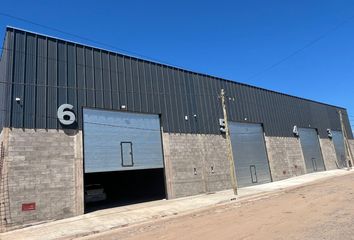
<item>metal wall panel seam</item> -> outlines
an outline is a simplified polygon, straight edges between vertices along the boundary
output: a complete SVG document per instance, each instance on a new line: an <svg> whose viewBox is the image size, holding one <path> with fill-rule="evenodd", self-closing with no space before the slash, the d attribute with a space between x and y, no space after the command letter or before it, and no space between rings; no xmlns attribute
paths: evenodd
<svg viewBox="0 0 354 240"><path fill-rule="evenodd" d="M134 111L135 107L135 101L133 93L133 84L132 67L132 59L130 58L126 58L127 62L126 67L128 67L128 69L129 75L125 74L126 78L129 76L129 79L127 79L127 83L130 82L130 85L127 84L127 88L129 85L130 89L127 92L129 97L128 98L128 104L126 105L131 106L127 109L129 110L130 109Z"/></svg>
<svg viewBox="0 0 354 240"><path fill-rule="evenodd" d="M174 85L173 84L171 76L171 71L170 67L165 67L165 72L166 76L164 80L165 88L166 91L165 96L166 98L168 111L166 112L168 115L169 120L168 120L170 132L176 132L176 127L175 118L174 118L176 107L175 109L175 104L173 100L173 90L170 88Z"/></svg>
<svg viewBox="0 0 354 240"><path fill-rule="evenodd" d="M74 73L73 74L75 84L74 82L73 87L74 85L77 89L78 88L77 71L77 46L75 45L73 45L73 54L74 58L73 65L73 69ZM75 108L77 114L82 115L80 109L79 110L78 99L78 95L79 97L78 91L76 88L73 92L74 96L73 97L75 100Z"/></svg>
<svg viewBox="0 0 354 240"><path fill-rule="evenodd" d="M173 80L174 86L173 85L174 96L174 100L176 107L175 114L174 116L176 125L176 129L175 133L181 132L181 121L179 117L183 115L181 108L182 103L181 102L181 97L178 78L177 71L176 69L171 69L171 76Z"/></svg>
<svg viewBox="0 0 354 240"><path fill-rule="evenodd" d="M154 106L155 106L154 101L154 97L152 79L151 72L151 68L150 64L144 64L144 73L146 81L147 102L147 112L156 113Z"/></svg>
<svg viewBox="0 0 354 240"><path fill-rule="evenodd" d="M19 121L17 125L18 127L23 128L24 128L24 110L26 107L27 103L25 102L24 101L26 96L25 95L25 86L23 85L24 86L20 86L19 95L21 99L22 103L22 107L20 104L21 110L21 116L19 116ZM23 68L21 76L22 81L20 80L18 81L25 83L26 83L26 66L27 58L26 60L27 48L27 33L25 33L23 37L24 49L25 55L24 53L23 60Z"/></svg>
<svg viewBox="0 0 354 240"><path fill-rule="evenodd" d="M101 62L102 68L101 75L103 86L102 85L103 91L103 106L108 109L112 109L112 93L111 95L112 89L110 75L110 64L109 53L105 51L103 52L101 52Z"/></svg>
<svg viewBox="0 0 354 240"><path fill-rule="evenodd" d="M197 132L200 133L205 133L206 131L206 125L204 121L205 117L205 113L204 113L202 96L201 89L201 85L199 77L201 77L197 74L195 74L194 77L194 82L195 84L194 89L195 93L195 97L197 101L196 108L197 106L197 111L196 115L197 115L194 120L196 123L198 128Z"/></svg>
<svg viewBox="0 0 354 240"><path fill-rule="evenodd" d="M132 63L132 69L131 67L132 75L133 93L134 103L135 101L134 111L138 111L140 112L142 111L141 100L140 84L139 71L139 60L132 60L131 65Z"/></svg>
<svg viewBox="0 0 354 240"><path fill-rule="evenodd" d="M185 107L184 100L185 102L183 88L183 84L180 71L177 71L175 72L176 76L178 90L179 108L179 115L177 116L177 120L178 120L180 124L179 123L180 128L179 129L179 133L181 133L185 131L186 127L185 120L184 122L185 109L184 109Z"/></svg>
<svg viewBox="0 0 354 240"><path fill-rule="evenodd" d="M131 90L130 94L132 105L131 103L131 108L134 112L136 108L136 100L134 96L134 87L133 70L133 59L131 58L129 58L129 65L128 63L129 71L128 69L130 76L129 74L130 88L131 86L130 92ZM128 93L129 95L129 90Z"/></svg>
<svg viewBox="0 0 354 240"><path fill-rule="evenodd" d="M209 132L207 133L214 133L216 128L218 132L216 133L220 134L220 132L219 127L220 129L219 123L216 112L216 106L218 103L219 102L219 98L217 96L216 100L215 98L216 102L212 101L214 100L213 97L212 82L213 80L204 76L202 76L204 82L205 90L206 88L205 96L206 100L205 104L208 109L208 113L209 113L208 117L209 127Z"/></svg>
<svg viewBox="0 0 354 240"><path fill-rule="evenodd" d="M121 94L119 90L119 75L118 62L118 58L117 54L111 54L110 57L110 61L111 67L109 68L114 69L116 70L112 72L115 73L115 96L116 100L115 104L113 101L112 106L112 108L115 109L120 109L120 96ZM112 90L112 102L113 100L113 90L114 92L113 86L113 82L111 78ZM113 62L112 64L112 60L114 60ZM113 67L112 65L113 63ZM117 107L114 107L115 106Z"/></svg>
<svg viewBox="0 0 354 240"><path fill-rule="evenodd" d="M119 98L119 104L120 102L119 109L120 109L122 105L123 105L127 106L127 102L125 78L125 73L124 58L119 56L118 55L116 61L118 73L118 80Z"/></svg>
<svg viewBox="0 0 354 240"><path fill-rule="evenodd" d="M230 121L234 120L232 114L233 111L232 106L232 102L230 100L232 97L228 82L223 80L221 82L221 86L225 91L225 103L227 111L227 113L229 121Z"/></svg>
<svg viewBox="0 0 354 240"><path fill-rule="evenodd" d="M65 59L66 61L65 68L66 86L69 86L69 69L68 64L69 66L68 53L68 44L69 43L65 42L65 50L66 48ZM66 101L65 103L69 102L69 88L68 88L64 91L66 91Z"/></svg>
<svg viewBox="0 0 354 240"><path fill-rule="evenodd" d="M239 113L238 115L238 113L239 109L238 111L238 101L239 101L237 93L237 88L236 90L237 85L233 84L231 86L231 90L233 98L234 112L233 118L235 122L236 121L237 121Z"/></svg>
<svg viewBox="0 0 354 240"><path fill-rule="evenodd" d="M183 80L184 90L185 95L184 95L186 110L184 114L184 116L187 116L189 119L190 112L191 111L189 102L188 101L188 94L187 87L188 89L186 77L184 70L183 72L182 70L181 75ZM189 120L184 120L186 125L186 127L185 131L188 133L192 132L192 127L190 123L190 120L188 119Z"/></svg>
<svg viewBox="0 0 354 240"><path fill-rule="evenodd" d="M16 110L14 109L13 100L15 93L15 86L13 83L15 82L16 68L16 61L18 61L17 58L16 51L13 51L12 67L12 71L11 88L11 97L9 100L9 104L11 111L9 115L10 119L9 126L13 126L14 118L14 113ZM17 48L17 36L14 31L13 33L13 42L14 50L16 46L16 50Z"/></svg>
<svg viewBox="0 0 354 240"><path fill-rule="evenodd" d="M34 72L35 79L33 80L34 84L37 84L38 78L37 65L38 67L38 37L39 36L35 35L35 53L36 53L34 57L35 57L35 63L34 68L35 74ZM33 128L36 129L36 120L37 108L36 101L37 91L37 87L34 87L34 94L32 97L33 111L34 109L33 114L34 112L32 119L33 124Z"/></svg>
<svg viewBox="0 0 354 240"><path fill-rule="evenodd" d="M140 102L141 112L145 113L147 112L147 108L145 107L147 103L146 83L146 82L144 70L144 66L142 62L140 60L137 65L138 67L139 88L140 96Z"/></svg>
<svg viewBox="0 0 354 240"><path fill-rule="evenodd" d="M162 109L160 98L161 98L161 95L159 87L159 83L160 83L158 75L158 71L157 64L151 64L150 67L152 67L152 73L155 80L155 81L152 79L153 82L155 82L155 88L154 86L155 92L157 99L155 100L157 109L155 110L161 114L161 125L163 126L164 124L162 120L163 116L162 115L163 114L161 109Z"/></svg>
<svg viewBox="0 0 354 240"><path fill-rule="evenodd" d="M201 74L199 77L199 84L201 88L200 91L202 102L203 116L205 128L205 134L209 133L211 130L211 126L209 125L213 122L209 120L212 118L209 116L211 116L210 112L211 108L210 104L207 103L208 97L206 94L208 92L206 89L204 78Z"/></svg>
<svg viewBox="0 0 354 240"><path fill-rule="evenodd" d="M84 78L83 79L84 87L87 88L88 84L87 82L87 78L86 65L87 65L86 60L87 56L86 55L86 49L87 48L83 47L83 60L84 64L83 69L83 74ZM85 90L84 93L85 93L84 98L85 98L84 101L84 106L88 106L88 94L87 90ZM83 125L83 119L80 118L82 123ZM81 110L82 112L82 109Z"/></svg>
<svg viewBox="0 0 354 240"><path fill-rule="evenodd" d="M165 105L165 119L166 119L168 124L167 129L169 132L173 132L174 129L173 124L173 118L171 114L172 113L172 109L170 100L169 85L170 85L168 73L168 68L164 66L160 66L162 67L161 73L162 72L163 89L163 93Z"/></svg>
<svg viewBox="0 0 354 240"><path fill-rule="evenodd" d="M169 133L171 129L171 128L169 120L170 120L168 114L169 116L168 111L169 113L168 108L169 106L167 105L166 88L164 69L164 66L162 65L160 65L161 72L162 94L163 98L164 110L162 113L162 114L164 117L165 121L164 125L164 129L166 129Z"/></svg>
<svg viewBox="0 0 354 240"><path fill-rule="evenodd" d="M91 55L92 69L91 73L92 75L92 84L93 88L92 86L93 91L92 89L93 99L93 105L89 107L97 107L97 103L96 90L95 73L96 72L94 60L94 51L93 49L89 50L91 51Z"/></svg>
<svg viewBox="0 0 354 240"><path fill-rule="evenodd" d="M263 117L263 112L261 108L260 96L258 95L260 94L258 89L254 88L253 90L254 94L254 100L253 98L255 113L255 122L258 123L262 123ZM264 128L263 131L264 133Z"/></svg>
<svg viewBox="0 0 354 240"><path fill-rule="evenodd" d="M190 91L190 100L192 108L192 110L190 113L190 120L193 125L193 133L197 133L199 132L199 128L198 124L195 120L194 115L198 115L198 107L197 109L198 102L195 91L195 83L194 74L188 74L189 83Z"/></svg>
<svg viewBox="0 0 354 240"><path fill-rule="evenodd" d="M145 94L145 99L143 100L145 103L145 112L148 113L149 111L149 101L148 84L148 79L146 75L146 70L145 72L146 65L142 63L141 65L142 67L142 72L144 80L144 88L143 90Z"/></svg>
<svg viewBox="0 0 354 240"><path fill-rule="evenodd" d="M87 64L86 61L86 49L84 46L83 51L83 61L85 65L83 67L83 77L84 75L83 81L84 87L87 88L88 82L87 84L87 79L86 64ZM84 99L83 100L85 108L88 104L88 93L85 89L85 91L83 91L84 95ZM84 119L80 118L81 119L81 123L83 124L83 120ZM81 116L83 116L82 113ZM81 110L82 112L82 107Z"/></svg>
<svg viewBox="0 0 354 240"><path fill-rule="evenodd" d="M75 80L75 84L76 90L74 92L76 100L76 106L75 108L77 113L82 117L81 108L79 108L80 104L78 103L80 102L79 100L80 96L78 74L78 47L75 43L74 46L74 53L75 59L74 64ZM78 120L78 122L79 127L81 123ZM79 119L81 119L80 117Z"/></svg>
<svg viewBox="0 0 354 240"><path fill-rule="evenodd" d="M200 115L198 116L197 117L199 125L203 126L202 127L202 133L205 134L209 132L208 120L208 116L207 109L205 105L205 100L204 89L203 80L201 75L196 75L197 77L197 93L199 97Z"/></svg>
<svg viewBox="0 0 354 240"><path fill-rule="evenodd" d="M182 90L183 89L183 85L181 77L181 73L180 71L176 71L176 75L178 79L179 96L180 102L179 106L180 108L180 113L177 117L177 118L180 123L180 127L179 131L180 133L185 131L186 127L185 121L184 121L183 117L185 112L184 107L185 107L184 100L184 94Z"/></svg>
<svg viewBox="0 0 354 240"><path fill-rule="evenodd" d="M101 104L100 107L106 108L105 103L104 85L103 74L103 70L104 72L103 66L102 51L99 51L99 57L100 61L99 65L100 69L96 69L99 70L99 81L98 81L100 85L101 91L97 91L97 88L96 91L100 95L100 100Z"/></svg>
<svg viewBox="0 0 354 240"><path fill-rule="evenodd" d="M214 94L217 94L215 95L220 96L221 87L219 79L215 78L213 78L213 82L212 82L214 86L213 85L214 89ZM220 104L220 100L218 97L217 102L215 102L216 109L217 119L222 118L223 118L222 109Z"/></svg>
<svg viewBox="0 0 354 240"><path fill-rule="evenodd" d="M5 90L4 108L3 123L4 127L9 127L11 124L10 119L12 111L11 108L11 104L9 104L10 100L12 97L12 68L13 61L10 59L13 57L12 55L14 51L6 51L5 56L6 56L5 77L4 86ZM4 34L6 34L6 40L5 45L7 49L11 49L10 45L13 44L11 40L11 32L8 31Z"/></svg>
<svg viewBox="0 0 354 240"><path fill-rule="evenodd" d="M193 123L194 129L193 133L198 133L199 129L198 123L195 120L194 115L197 115L198 113L197 101L197 97L195 93L195 87L194 74L189 73L189 80L191 89L190 98L192 106L192 111L190 114L191 122Z"/></svg>
<svg viewBox="0 0 354 240"><path fill-rule="evenodd" d="M218 120L216 116L216 111L215 107L216 103L213 100L213 92L211 87L212 81L212 79L202 76L204 83L205 88L206 90L205 94L206 100L205 104L208 109L208 113L209 113L208 117L209 127L209 132L207 133L212 133L215 129L215 124L218 130L218 133L220 133L219 130ZM218 102L219 99L217 97L216 101ZM216 124L215 122L216 120Z"/></svg>
<svg viewBox="0 0 354 240"><path fill-rule="evenodd" d="M177 98L176 83L173 72L174 70L173 68L169 68L168 70L169 76L169 90L170 94L169 94L171 105L171 113L173 124L173 132L178 132L179 130L179 122L177 117L179 114L178 109Z"/></svg>
<svg viewBox="0 0 354 240"><path fill-rule="evenodd" d="M58 105L59 93L59 88L57 87L55 88L56 94L56 103L52 105L50 105L51 107L51 116L53 116L53 110L55 105ZM56 84L52 84L58 86L59 84L59 70L58 61L54 61L56 62L54 64L56 65L55 69L56 73ZM58 40L55 41L56 55L56 60L60 59L59 58L58 51ZM61 128L61 127L58 122L59 121L55 121L56 129ZM52 118L52 124L54 121L53 120Z"/></svg>
<svg viewBox="0 0 354 240"><path fill-rule="evenodd" d="M42 61L46 62L45 63L45 85L44 89L45 93L45 99L46 99L43 104L40 108L43 109L45 109L45 116L49 115L48 114L48 106L47 101L48 103L48 97L49 93L47 87L46 87L48 84L48 71L49 65L48 61L49 51L48 40L49 39L45 38L45 51L46 59ZM48 129L49 127L48 122L48 118L46 118L44 119L45 123L45 129ZM40 102L39 104L41 104Z"/></svg>

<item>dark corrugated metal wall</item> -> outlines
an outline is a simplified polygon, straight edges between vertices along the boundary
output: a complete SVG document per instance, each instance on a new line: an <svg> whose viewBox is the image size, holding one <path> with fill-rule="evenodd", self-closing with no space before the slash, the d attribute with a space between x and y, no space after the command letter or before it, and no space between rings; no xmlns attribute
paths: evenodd
<svg viewBox="0 0 354 240"><path fill-rule="evenodd" d="M5 83L7 79L7 68L6 70L7 62L7 52L3 50L1 50L0 61L0 132L1 132L4 125L5 117L6 113L5 108L6 110L6 90L7 84L5 84ZM4 41L3 47L4 45L4 48L7 48L8 41L6 37L6 35Z"/></svg>
<svg viewBox="0 0 354 240"><path fill-rule="evenodd" d="M56 118L56 112L59 105L66 103L74 105L77 116L79 129L82 127L81 107L89 107L119 110L121 105L126 105L128 110L138 112L160 114L164 131L180 133L219 133L218 119L222 117L222 112L218 95L221 88L225 89L228 96L228 108L231 121L243 121L259 123L263 123L266 134L272 136L292 136L292 126L318 128L321 137L326 137L326 129L340 130L340 125L336 107L331 106L294 97L205 75L195 73L114 53L52 38L8 28L7 37L9 44L7 52L10 64L13 85L12 90L12 97L7 109L11 113L5 125L20 128L61 128ZM22 105L15 102L16 96L24 100ZM349 119L345 117L347 129L350 129ZM188 122L184 119L188 115Z"/></svg>

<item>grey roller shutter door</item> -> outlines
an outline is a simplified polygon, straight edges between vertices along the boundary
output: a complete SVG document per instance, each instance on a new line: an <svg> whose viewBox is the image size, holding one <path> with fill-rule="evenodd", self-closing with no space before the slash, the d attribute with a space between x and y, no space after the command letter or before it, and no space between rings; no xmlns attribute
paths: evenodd
<svg viewBox="0 0 354 240"><path fill-rule="evenodd" d="M239 187L244 187L252 185L266 183L271 181L269 166L266 150L264 138L264 134L263 129L261 124L257 124L241 123L229 122L230 129L231 139L236 172L237 182Z"/></svg>
<svg viewBox="0 0 354 240"><path fill-rule="evenodd" d="M325 169L320 146L317 132L315 129L307 128L299 128L298 130L302 149L305 161L306 168L308 173L319 171L324 171Z"/></svg>
<svg viewBox="0 0 354 240"><path fill-rule="evenodd" d="M342 168L346 167L345 147L344 142L343 135L341 131L332 131L332 140L335 148L338 164L339 166L337 167Z"/></svg>
<svg viewBox="0 0 354 240"><path fill-rule="evenodd" d="M159 115L153 115L102 110L88 109L84 109L84 164L86 173L99 172L133 170L144 169L163 168L163 161Z"/></svg>

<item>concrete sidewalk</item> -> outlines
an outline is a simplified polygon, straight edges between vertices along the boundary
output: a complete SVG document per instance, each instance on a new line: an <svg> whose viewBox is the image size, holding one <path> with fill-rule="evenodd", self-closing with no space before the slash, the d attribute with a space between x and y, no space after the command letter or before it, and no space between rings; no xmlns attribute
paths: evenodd
<svg viewBox="0 0 354 240"><path fill-rule="evenodd" d="M235 196L231 190L223 191L212 194L207 194L171 200L162 200L97 211L87 214L75 217L42 224L0 234L0 240L17 239L70 239L81 236L85 236L96 233L107 231L121 227L137 224L165 217L171 217L205 209L221 204L226 204L230 202L241 202L255 199L272 194L318 181L349 174L354 174L354 171L338 170L332 170L304 175L276 182L239 189L239 195Z"/></svg>

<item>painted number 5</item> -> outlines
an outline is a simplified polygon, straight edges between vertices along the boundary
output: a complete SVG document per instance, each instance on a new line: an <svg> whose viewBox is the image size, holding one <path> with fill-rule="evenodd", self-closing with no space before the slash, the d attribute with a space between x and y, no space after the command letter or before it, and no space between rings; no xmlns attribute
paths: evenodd
<svg viewBox="0 0 354 240"><path fill-rule="evenodd" d="M69 125L73 124L76 120L75 114L71 111L73 108L74 107L70 104L63 104L58 108L57 113L58 120L59 120L61 124L65 125Z"/></svg>

